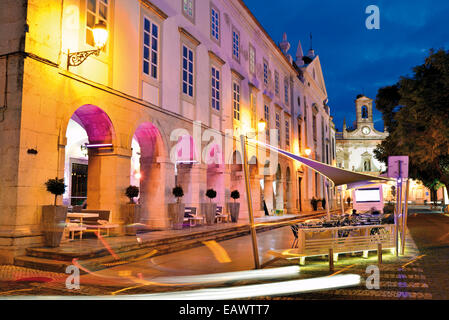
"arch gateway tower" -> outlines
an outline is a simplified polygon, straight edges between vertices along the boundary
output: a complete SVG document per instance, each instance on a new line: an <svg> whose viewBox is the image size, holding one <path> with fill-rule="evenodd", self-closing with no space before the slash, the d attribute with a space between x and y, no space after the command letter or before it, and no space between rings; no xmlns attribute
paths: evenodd
<svg viewBox="0 0 449 320"><path fill-rule="evenodd" d="M381 132L375 129L374 125L372 108L373 100L363 95L358 95L355 101L356 113L356 120L353 127L348 128L345 121L343 125L343 131L336 134L337 158L337 166L349 170L377 175L386 169L385 165L379 162L374 156L374 149L388 136L388 132Z"/></svg>

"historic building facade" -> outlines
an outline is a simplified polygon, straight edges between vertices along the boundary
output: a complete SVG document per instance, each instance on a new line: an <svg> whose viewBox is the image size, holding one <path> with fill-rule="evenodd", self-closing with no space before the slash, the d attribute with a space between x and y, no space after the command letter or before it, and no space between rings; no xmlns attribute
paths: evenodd
<svg viewBox="0 0 449 320"><path fill-rule="evenodd" d="M355 101L355 110L356 120L353 126L349 129L346 125L346 120L343 124L343 132L336 132L337 156L337 167L343 168L349 170L374 175L379 175L385 173L387 169L386 165L378 161L374 155L374 150L388 135L387 131L381 132L375 129L374 125L372 109L373 100L363 95L359 95ZM426 201L431 202L431 193L420 181L410 180L409 195L409 202L421 204ZM393 182L384 187L384 197L385 201L394 201L396 194ZM436 197L443 200L443 188L439 190ZM346 197L351 195L347 192Z"/></svg>
<svg viewBox="0 0 449 320"><path fill-rule="evenodd" d="M139 185L143 216L141 222L154 229L170 228L166 204L176 201L171 192L174 185L182 185L185 195L182 200L186 205L200 208L200 204L207 201L205 191L210 188L217 190L216 202L224 208L232 190L240 190L241 216L247 219L240 135L245 135L299 154L310 148L312 158L332 164L335 159L335 139L319 57L311 49L305 57L299 44L295 62L288 52L290 45L285 38L278 47L241 0L65 0L1 1L0 84L0 99L7 102L0 110L0 148L2 184L0 188L0 263L9 263L27 247L42 243L40 224L43 205L52 204L52 195L46 192L44 183L50 178L64 177L68 189L58 204L75 205L86 201L88 209L110 210L112 222L124 224L123 206L127 201L124 191L128 185ZM248 154L250 165L250 181L256 217L263 215L264 200L270 214L277 209L290 213L310 210L311 197L324 198L322 179L292 160L268 152L250 140ZM105 24L109 34L106 46L96 55L89 56L80 66L68 66L68 53L94 49L93 28L98 21ZM257 132L260 119L267 122L267 132Z"/></svg>

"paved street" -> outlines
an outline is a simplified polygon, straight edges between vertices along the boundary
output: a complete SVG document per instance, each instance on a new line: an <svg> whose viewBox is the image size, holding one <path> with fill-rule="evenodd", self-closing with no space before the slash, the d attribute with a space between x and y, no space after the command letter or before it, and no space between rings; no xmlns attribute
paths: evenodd
<svg viewBox="0 0 449 320"><path fill-rule="evenodd" d="M251 248L251 240L250 235L221 242L205 242L204 246L155 257L150 257L124 265L120 265L91 274L81 276L80 290L70 291L65 288L65 274L59 274L38 272L16 267L2 268L0 279L4 281L0 286L0 295L91 295L136 294L185 290L208 286L170 285L149 282L158 277L167 277L204 274L247 270L252 268L254 263ZM309 293L292 296L276 297L271 299L448 299L446 290L449 280L445 270L449 259L449 217L441 214L414 214L409 217L409 231L407 243L406 254L398 259L390 253L384 253L383 263L380 268L380 289L368 290L364 282L367 276L366 269L368 265L377 265L377 256L375 252L370 253L369 259L349 255L341 256L335 264L334 274L329 272L327 258L319 257L307 260L306 265L301 267L300 275L294 277L302 279L335 274L355 273L361 275L363 280L361 286L318 293ZM259 250L263 264L273 258L265 253L270 249L290 248L293 238L289 227L258 233ZM277 267L297 264L297 260L288 261L278 260L268 266ZM213 286L224 287L230 285L241 285L262 282L260 281L240 281L232 283L224 283ZM22 282L11 281L17 278L17 272L22 274ZM43 282L51 278L52 282ZM260 297L266 299L270 297Z"/></svg>

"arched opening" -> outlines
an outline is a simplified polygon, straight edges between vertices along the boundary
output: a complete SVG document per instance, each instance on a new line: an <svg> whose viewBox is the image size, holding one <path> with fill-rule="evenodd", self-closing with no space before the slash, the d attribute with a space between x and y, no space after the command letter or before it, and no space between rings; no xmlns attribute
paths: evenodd
<svg viewBox="0 0 449 320"><path fill-rule="evenodd" d="M111 121L107 114L99 107L92 105L84 105L77 109L69 120L66 131L67 143L65 149L64 177L68 188L63 196L63 200L66 205L73 206L77 206L76 209L84 208L103 209L113 209L111 208L102 208L107 202L105 194L107 192L105 184L106 177L111 174L104 169L105 155L111 153L114 134L114 129Z"/></svg>
<svg viewBox="0 0 449 320"><path fill-rule="evenodd" d="M139 203L141 204L141 222L147 224L152 224L151 220L164 219L161 215L164 211L165 187L161 165L157 162L157 158L164 154L164 149L161 135L157 127L150 122L143 122L135 131L132 141L132 154L131 161L130 184L140 187Z"/></svg>
<svg viewBox="0 0 449 320"><path fill-rule="evenodd" d="M275 190L274 185L275 187L275 183L273 180L273 175L269 175L270 169L270 162L266 161L264 165L264 176L262 181L263 181L262 191L263 195L263 200L265 207L266 205L266 210L265 214L271 214L275 208L276 201L275 200Z"/></svg>
<svg viewBox="0 0 449 320"><path fill-rule="evenodd" d="M217 193L217 198L213 201L217 204L217 208L221 208L222 212L226 209L224 208L225 200L225 186L224 173L223 154L218 143L210 146L206 151L206 159L205 159L207 166L207 189L214 189Z"/></svg>
<svg viewBox="0 0 449 320"><path fill-rule="evenodd" d="M275 195L275 199L273 199L275 203L275 206L276 210L283 210L284 208L284 189L282 172L280 164L278 164L277 170L275 175L276 179L274 185Z"/></svg>
<svg viewBox="0 0 449 320"><path fill-rule="evenodd" d="M361 113L362 120L363 119L368 119L369 115L368 113L368 109L367 106L362 106Z"/></svg>
<svg viewBox="0 0 449 320"><path fill-rule="evenodd" d="M291 172L290 167L287 167L286 172L285 191L285 208L290 211L291 210L292 210L294 205L292 199L292 187Z"/></svg>
<svg viewBox="0 0 449 320"><path fill-rule="evenodd" d="M182 200L186 207L193 207L197 209L197 213L200 213L200 203L205 202L205 193L207 186L207 174L199 163L198 159L199 159L197 151L196 151L193 137L189 135L184 135L179 137L175 150L174 158L176 162L175 169L175 184L182 187L184 192L184 196Z"/></svg>

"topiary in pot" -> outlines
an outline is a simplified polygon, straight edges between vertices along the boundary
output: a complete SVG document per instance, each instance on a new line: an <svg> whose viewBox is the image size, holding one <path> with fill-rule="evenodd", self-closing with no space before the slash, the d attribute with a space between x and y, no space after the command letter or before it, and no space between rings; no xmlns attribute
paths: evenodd
<svg viewBox="0 0 449 320"><path fill-rule="evenodd" d="M126 188L125 195L129 198L129 202L126 206L125 220L126 228L125 226L126 235L136 235L138 229L136 224L141 222L140 221L141 209L140 205L135 203L134 198L137 198L139 196L140 190L137 186L130 185L130 186Z"/></svg>
<svg viewBox="0 0 449 320"><path fill-rule="evenodd" d="M240 194L238 190L235 190L231 192L230 196L234 201L234 202L238 199L240 198Z"/></svg>
<svg viewBox="0 0 449 320"><path fill-rule="evenodd" d="M45 184L46 190L55 196L54 205L43 206L42 211L42 223L44 239L45 246L50 247L58 247L60 243L65 226L65 223L67 215L67 207L63 206L57 206L57 197L64 194L66 186L64 183L64 179L58 179L57 177L54 179L49 179Z"/></svg>
<svg viewBox="0 0 449 320"><path fill-rule="evenodd" d="M236 222L238 221L239 213L240 203L236 203L236 200L240 198L240 194L238 190L233 190L235 191L232 191L230 196L234 201L234 203L228 203L228 209L231 215L231 220L232 222Z"/></svg>
<svg viewBox="0 0 449 320"><path fill-rule="evenodd" d="M216 198L217 194L217 192L213 189L208 189L206 192L206 197L208 197L211 203L212 199Z"/></svg>
<svg viewBox="0 0 449 320"><path fill-rule="evenodd" d="M172 193L177 199L177 203L181 202L180 201L180 197L181 199L184 195L184 194L183 190L181 186L177 186L172 189Z"/></svg>
<svg viewBox="0 0 449 320"><path fill-rule="evenodd" d="M174 229L182 229L184 220L185 209L185 205L181 203L181 199L184 195L183 188L180 186L176 186L172 189L172 193L177 199L176 203L173 203L168 205L170 218L171 218L172 224Z"/></svg>
<svg viewBox="0 0 449 320"><path fill-rule="evenodd" d="M139 196L139 187L130 185L126 190L125 193L126 195L129 199L131 204L135 203L133 199Z"/></svg>
<svg viewBox="0 0 449 320"><path fill-rule="evenodd" d="M50 179L45 183L47 191L51 193L55 196L54 205L56 206L57 201L57 197L64 194L65 192L66 185L64 183L64 179L58 179L57 177L54 179Z"/></svg>
<svg viewBox="0 0 449 320"><path fill-rule="evenodd" d="M208 199L209 197L210 202L205 204L202 204L202 211L204 216L205 214L207 225L211 225L215 222L216 210L217 205L214 203L212 203L212 199L216 198L217 194L217 192L213 189L208 189L205 194Z"/></svg>

